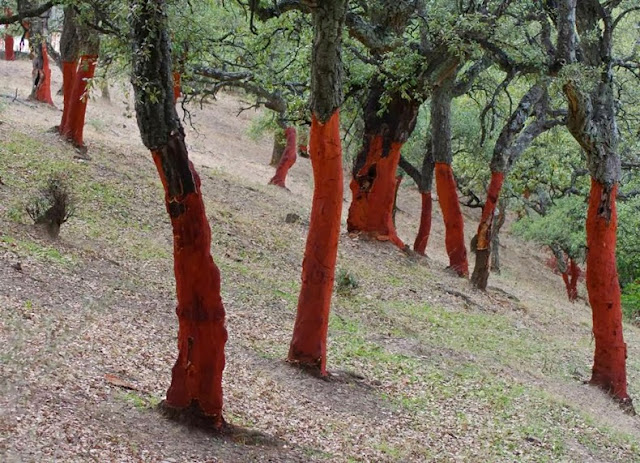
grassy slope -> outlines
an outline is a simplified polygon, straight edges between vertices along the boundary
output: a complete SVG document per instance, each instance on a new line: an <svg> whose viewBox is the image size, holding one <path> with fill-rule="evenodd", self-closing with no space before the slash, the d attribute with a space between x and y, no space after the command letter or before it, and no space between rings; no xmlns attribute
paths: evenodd
<svg viewBox="0 0 640 463"><path fill-rule="evenodd" d="M152 407L164 396L176 351L170 229L162 203L162 191L151 161L137 141L134 124L97 102L88 132L92 162L74 161L72 150L47 131L59 115L58 111L4 99L0 111L0 290L0 455L11 461L162 461L314 461L640 461L639 420L624 415L602 394L578 381L588 376L592 347L588 306L565 303L560 281L546 270L533 251L510 238L505 253L506 270L486 295L472 291L468 284L442 270L441 227L436 226L429 252L435 260L411 260L387 245L342 238L338 266L354 275L360 287L335 297L330 325L329 365L338 374L330 383L309 378L283 364L295 311L306 225L283 223L287 211L309 217L309 162L301 160L291 179L293 195L265 185L267 172L238 169L222 157L197 156L214 240L212 252L223 273L223 291L230 333L225 385L227 419L245 430L223 440L164 421ZM51 171L68 171L79 197L78 215L63 227L60 241L50 242L33 231L23 210L25 199ZM640 396L640 331L628 326L630 394ZM416 193L407 189L401 195L400 235L409 238L417 222ZM238 162L261 164L269 158L268 141L256 151L237 151ZM235 106L227 101L202 113L206 119L227 118ZM102 113L125 126L129 138L115 137L102 122ZM137 390L125 390L104 380L108 373L134 384ZM190 134L196 153L206 142ZM236 142L248 143L237 128ZM26 63L15 63L28 76ZM11 267L20 261L22 272Z"/></svg>

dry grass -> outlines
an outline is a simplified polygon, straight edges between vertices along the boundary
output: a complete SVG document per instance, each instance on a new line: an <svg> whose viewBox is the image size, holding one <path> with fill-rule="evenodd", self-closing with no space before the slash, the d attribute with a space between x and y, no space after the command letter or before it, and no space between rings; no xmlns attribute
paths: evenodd
<svg viewBox="0 0 640 463"><path fill-rule="evenodd" d="M228 314L228 360L225 376L226 418L237 428L223 438L170 423L154 408L164 396L175 356L176 327L170 231L154 166L138 140L135 123L127 118L124 103L90 102L88 120L100 120L86 128L91 162L75 160L73 150L45 130L56 124L59 111L4 99L0 112L0 301L0 461L186 461L300 461L621 462L640 461L639 420L623 414L606 396L579 381L588 376L592 349L589 307L566 302L562 282L544 266L541 253L506 235L502 275L492 278L487 294L473 291L468 284L444 271L443 227L437 210L428 259L412 260L388 245L341 238L338 266L358 284L334 298L329 341L329 367L335 374L330 382L309 377L283 363L293 323L312 187L309 160L299 159L288 181L292 194L269 186L271 142L247 140L248 115L235 119L236 100L224 96L215 104L195 113L200 135L189 133L190 150L200 170L214 241L211 251L223 274L223 296ZM66 224L57 243L38 234L28 223L22 202L39 181L58 169L70 175L79 200L76 216ZM0 62L1 94L27 94L29 82L29 64ZM418 223L419 197L411 188L400 190L399 235L409 242ZM628 326L630 394L640 396L640 329ZM284 217L294 211L304 219L288 225ZM478 219L471 211L466 217L470 231Z"/></svg>

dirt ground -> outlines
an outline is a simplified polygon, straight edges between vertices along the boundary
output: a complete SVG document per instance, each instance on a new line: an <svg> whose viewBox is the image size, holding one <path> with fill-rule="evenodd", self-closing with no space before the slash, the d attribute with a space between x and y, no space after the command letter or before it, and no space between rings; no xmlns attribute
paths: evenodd
<svg viewBox="0 0 640 463"><path fill-rule="evenodd" d="M284 360L293 324L313 185L310 161L299 158L286 180L291 192L266 185L271 176L271 139L252 140L247 134L256 111L237 112L243 104L237 96L223 95L209 105L189 107L194 127L187 125L188 150L201 174L207 211L213 231L212 255L221 269L229 335L224 383L226 418L234 430L220 437L163 419L156 407L166 391L176 353L177 326L171 252L171 234L160 185L152 161L140 141L127 85L113 85L111 103L96 97L89 102L85 135L91 161L74 159L76 152L48 130L59 122L63 97L54 95L56 108L29 102L30 62L0 63L0 429L0 460L11 462L253 462L361 462L507 462L522 461L623 462L640 461L640 420L623 413L606 395L582 383L588 378L593 347L589 307L583 300L568 304L561 279L544 266L545 251L503 233L502 275L492 275L488 292L479 292L446 270L442 216L436 205L427 258L411 258L389 244L352 239L345 234L349 194L345 198L338 268L359 284L334 296L328 350L332 380L317 380L287 365ZM77 211L55 242L45 237L30 225L23 206L39 185L53 171L68 172L78 196ZM413 186L401 187L397 222L400 238L412 244L419 220L420 197ZM631 397L640 397L640 330L627 324L628 376ZM472 236L479 217L478 210L465 210L466 237ZM290 225L283 220L288 212L299 214L302 220ZM60 71L53 69L53 89L61 86Z"/></svg>

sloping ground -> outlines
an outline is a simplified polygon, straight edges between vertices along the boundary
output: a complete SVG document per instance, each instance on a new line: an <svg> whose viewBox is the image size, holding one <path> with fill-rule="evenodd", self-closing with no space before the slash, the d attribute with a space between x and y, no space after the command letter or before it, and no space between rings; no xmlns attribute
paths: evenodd
<svg viewBox="0 0 640 463"><path fill-rule="evenodd" d="M341 238L338 267L354 276L360 286L334 297L330 327L329 368L336 374L329 382L311 378L284 363L294 317L312 188L309 161L301 159L290 172L290 193L265 185L270 177L270 140L254 142L245 136L251 114L235 118L240 103L227 95L202 109L192 108L199 134L189 129L190 151L199 168L214 239L212 253L222 272L229 333L225 378L226 419L237 427L233 434L221 438L169 422L154 409L166 391L176 353L176 324L170 229L155 168L140 142L129 102L90 102L86 136L92 161L76 161L73 150L47 130L59 122L60 110L24 101L29 87L29 62L0 63L0 96L0 122L0 394L0 460L39 462L129 461L222 462L395 461L525 462L640 462L640 420L623 414L603 393L581 383L589 374L593 346L588 306L566 302L561 280L543 265L543 253L506 235L502 276L493 276L487 293L474 292L468 283L446 272L442 220L437 210L427 259L411 259L387 244ZM23 208L26 200L51 171L68 171L79 201L77 215L64 225L59 241L49 241L30 226ZM400 195L399 236L411 242L419 218L419 197L412 188L403 188ZM640 330L627 325L630 395L640 397ZM283 220L290 211L302 216L300 223L286 224ZM471 236L478 215L469 211L467 236ZM54 69L54 87L60 84L60 74Z"/></svg>

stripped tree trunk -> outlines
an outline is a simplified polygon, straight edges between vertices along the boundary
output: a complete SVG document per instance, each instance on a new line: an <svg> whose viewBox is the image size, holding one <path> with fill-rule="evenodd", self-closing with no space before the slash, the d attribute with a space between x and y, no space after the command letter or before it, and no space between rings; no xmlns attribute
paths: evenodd
<svg viewBox="0 0 640 463"><path fill-rule="evenodd" d="M343 70L341 56L342 31L346 14L347 0L325 0L313 9L314 38L312 51L311 96L312 121L310 139L310 153L314 177L314 191L310 222L302 271L302 284L298 303L296 319L288 357L289 362L311 369L321 375L326 375L326 346L330 306L335 273L343 195L342 158L339 117L339 110L342 100L342 80Z"/></svg>
<svg viewBox="0 0 640 463"><path fill-rule="evenodd" d="M60 40L60 52L62 63L63 85L63 110L61 122L58 128L59 133L64 133L67 127L72 99L72 94L77 70L78 50L78 40L75 16L75 11L73 7L66 7L64 10L64 19L63 28Z"/></svg>
<svg viewBox="0 0 640 463"><path fill-rule="evenodd" d="M459 276L468 277L468 266L467 251L464 236L464 221L458 198L456 182L452 171L451 128L452 79L446 79L440 85L435 87L433 93L431 101L431 130L432 150L435 162L435 169L436 187L445 225L445 244L451 267Z"/></svg>
<svg viewBox="0 0 640 463"><path fill-rule="evenodd" d="M31 51L33 58L32 62L33 66L32 75L32 90L29 99L53 105L53 101L51 95L51 71L46 46L45 34L46 30L46 19L40 18L33 18L30 22L28 28L28 33ZM30 1L21 0L18 4L18 8L21 12L31 9L32 5Z"/></svg>
<svg viewBox="0 0 640 463"><path fill-rule="evenodd" d="M286 189L286 177L290 168L291 168L296 161L297 157L296 130L294 127L289 127L285 130L286 146L282 155L275 174L270 181L269 184L275 185Z"/></svg>
<svg viewBox="0 0 640 463"><path fill-rule="evenodd" d="M627 392L626 365L627 350L623 335L620 286L616 266L616 231L617 225L616 196L620 174L620 159L617 151L618 131L616 124L616 102L613 85L612 35L613 19L610 5L603 6L598 0L563 0L558 3L558 61L569 64L579 62L599 72L600 80L593 90L580 81L568 79L563 88L568 104L568 129L585 152L591 177L591 187L586 226L587 243L586 284L593 317L593 332L595 340L595 351L591 382L608 392L632 411L631 399ZM580 53L576 53L576 43L581 45ZM583 39L578 41L576 33Z"/></svg>
<svg viewBox="0 0 640 463"><path fill-rule="evenodd" d="M347 225L349 233L362 233L379 240L389 240L402 249L404 244L397 235L393 220L393 210L396 186L396 173L400 157L401 147L415 128L419 106L419 101L403 99L400 93L393 93L385 108L381 102L384 91L384 83L375 76L370 85L368 98L364 108L365 129L363 146L356 159L352 173L352 179L350 183L352 198L347 221ZM378 114L384 109L384 114Z"/></svg>
<svg viewBox="0 0 640 463"><path fill-rule="evenodd" d="M15 60L14 41L14 36L10 33L6 33L4 37L5 50L4 59L7 61L11 61ZM5 8L5 16L11 16L12 12L10 8Z"/></svg>
<svg viewBox="0 0 640 463"><path fill-rule="evenodd" d="M220 294L220 274L210 254L211 233L202 198L200 179L188 157L183 131L174 104L170 39L167 30L166 6L164 0L131 0L130 22L133 44L133 83L136 100L136 114L143 142L151 152L165 190L166 209L171 219L174 239L174 267L178 305L176 311L179 320L178 341L179 355L172 372L172 380L164 404L165 408L177 413L195 415L217 430L223 426L222 405L222 375L225 364L224 347L226 342L225 313Z"/></svg>
<svg viewBox="0 0 640 463"><path fill-rule="evenodd" d="M99 35L93 30L87 26L76 24L76 33L78 38L80 55L77 67L74 76L74 81L71 92L68 112L64 123L61 127L60 133L70 141L77 147L84 148L83 133L86 113L86 109L89 97L88 90L88 83L94 76L97 64L100 45Z"/></svg>
<svg viewBox="0 0 640 463"><path fill-rule="evenodd" d="M427 137L426 148L421 171L420 171L405 159L401 157L399 165L415 182L421 195L421 212L419 229L414 242L414 251L421 255L425 255L430 234L432 218L432 190L434 174L434 163L431 137Z"/></svg>
<svg viewBox="0 0 640 463"><path fill-rule="evenodd" d="M479 289L486 289L490 272L492 227L496 205L498 201L506 175L515 162L537 136L562 121L546 120L546 87L540 83L532 86L523 97L503 128L495 144L491 164L491 179L476 236L477 246L475 264L471 279L472 284ZM526 126L527 120L536 112L537 119Z"/></svg>

